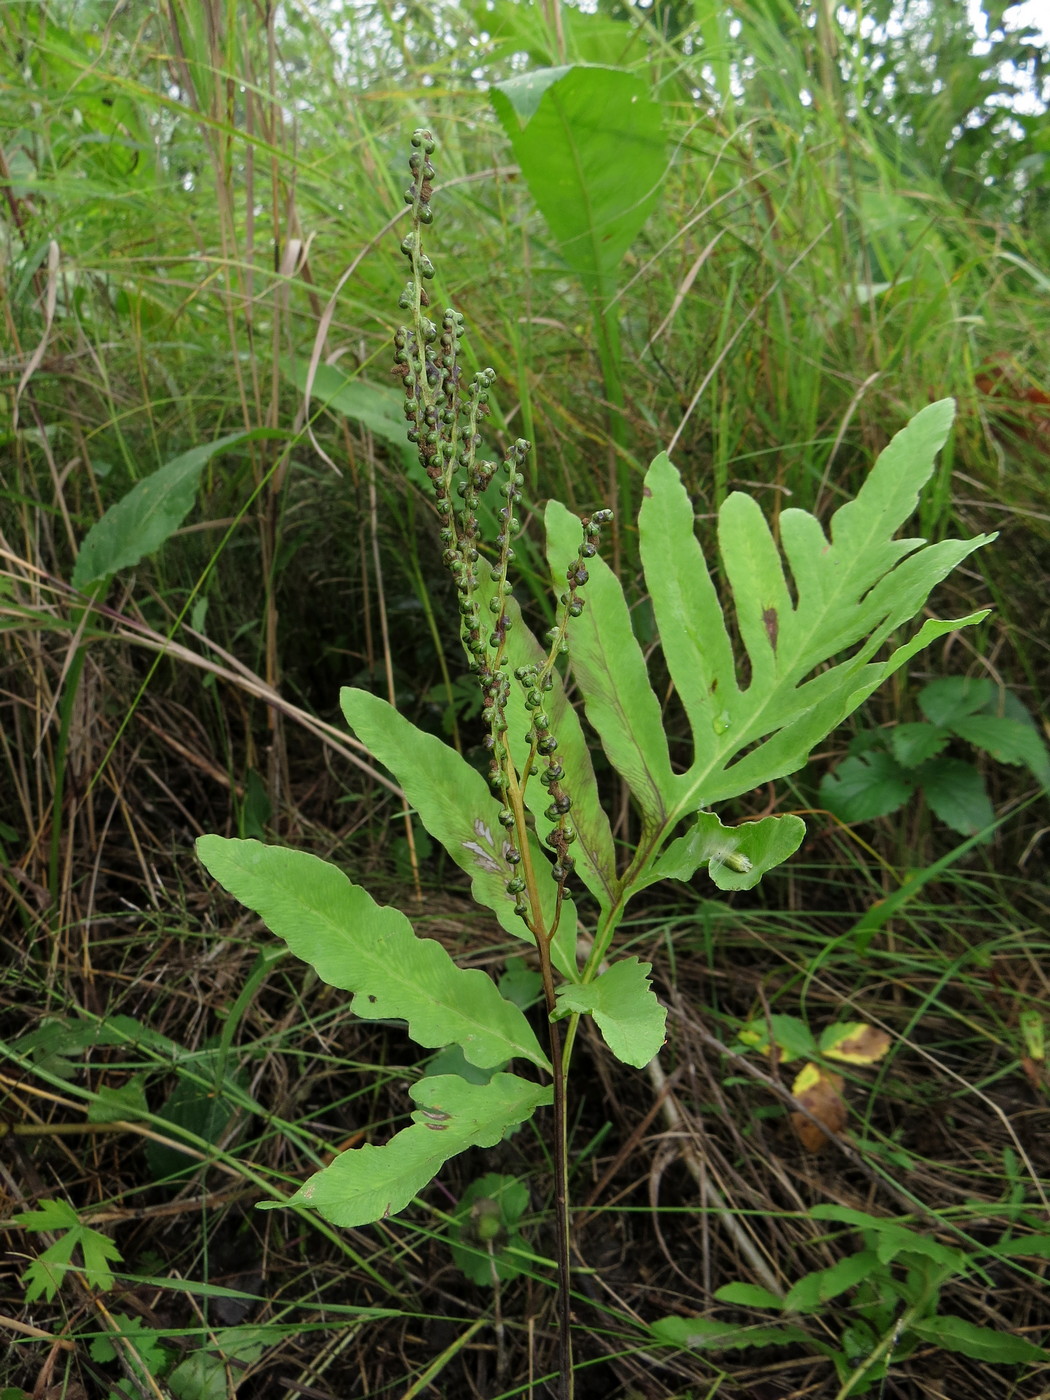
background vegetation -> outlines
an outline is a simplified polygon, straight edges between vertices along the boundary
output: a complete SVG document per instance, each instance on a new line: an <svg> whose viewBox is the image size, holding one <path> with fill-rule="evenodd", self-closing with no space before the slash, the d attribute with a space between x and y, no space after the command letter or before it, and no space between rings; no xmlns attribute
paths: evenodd
<svg viewBox="0 0 1050 1400"><path fill-rule="evenodd" d="M846 824L825 809L830 770L924 716L919 695L944 676L993 682L996 711L1045 734L1048 685L1050 161L1045 45L996 0L717 3L388 5L211 0L12 0L0 26L3 447L0 505L0 887L2 1090L4 1397L526 1395L552 1364L544 1147L529 1130L502 1146L498 1168L529 1183L512 1228L535 1258L497 1289L456 1267L449 1216L484 1168L464 1157L408 1217L367 1231L334 1231L312 1217L252 1210L341 1147L385 1136L420 1068L399 1028L354 1022L338 999L270 952L268 935L213 890L189 854L201 831L282 838L330 855L415 910L458 957L500 973L509 951L337 720L338 685L370 685L470 753L474 716L425 492L404 446L388 363L403 269L398 247L407 134L425 124L438 135L438 294L466 313L475 361L498 369L492 445L523 435L536 442L531 500L617 508L616 563L630 581L640 470L669 447L704 520L742 483L774 514L786 500L827 515L911 412L947 394L959 400L957 429L919 520L923 536L1001 532L937 598L942 617L991 606L988 622L941 643L802 774L726 816L797 809L810 825L802 856L747 897L659 889L630 932L672 1014L661 1068L647 1081L588 1048L593 1074L575 1109L580 1395L734 1397L1043 1395L1050 1379L1035 1350L982 1356L941 1346L954 1316L1032 1345L1045 1339L1050 1090L1042 1048L1047 1002L1046 800L1037 765L945 735L946 753L979 770L991 809L958 803L954 831L924 786L897 815ZM542 212L550 189L518 162L496 110L493 84L536 67L611 64L647 85L662 124L651 214L607 285L580 279ZM790 1128L790 1068L734 1039L742 1022L774 1016L877 1024L892 1042L880 1066L851 1072L849 1135L815 1153ZM87 596L72 586L86 531L138 481L195 448L202 468L195 508L176 535ZM670 1314L767 1321L758 1292L711 1298L731 1281L782 1294L806 1275L844 1267L776 1350L657 1347L651 1323ZM890 1217L931 1245L884 1251L873 1298L852 1261ZM545 591L527 543L519 557L538 611ZM808 1211L831 1204L864 1216L819 1222Z"/></svg>

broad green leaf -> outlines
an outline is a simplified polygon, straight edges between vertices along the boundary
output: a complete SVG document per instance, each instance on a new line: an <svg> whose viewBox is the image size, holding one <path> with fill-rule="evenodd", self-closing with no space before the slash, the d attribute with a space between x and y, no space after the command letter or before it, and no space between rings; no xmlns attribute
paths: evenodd
<svg viewBox="0 0 1050 1400"><path fill-rule="evenodd" d="M658 1001L649 984L650 964L641 962L635 957L629 957L614 964L589 983L572 985L558 989L556 1017L577 1013L592 1014L611 1052L622 1062L639 1067L647 1065L659 1051L665 1040L666 1010Z"/></svg>
<svg viewBox="0 0 1050 1400"><path fill-rule="evenodd" d="M736 1035L740 1041L760 1054L768 1055L771 1048L771 1038L778 1052L777 1057L778 1062L788 1064L800 1058L814 1058L818 1053L816 1042L807 1025L797 1017L783 1014L773 1014L768 1017L756 1018L744 1024Z"/></svg>
<svg viewBox="0 0 1050 1400"><path fill-rule="evenodd" d="M682 1348L696 1348L716 1351L745 1349L751 1347L785 1346L793 1342L809 1342L808 1334L802 1329L789 1324L777 1326L745 1326L701 1316L690 1318L673 1316L665 1318L651 1324L650 1331L655 1342Z"/></svg>
<svg viewBox="0 0 1050 1400"><path fill-rule="evenodd" d="M955 719L949 724L952 732L967 742L987 752L999 762L1025 765L1046 786L1050 781L1050 762L1046 746L1032 724L995 715L973 714Z"/></svg>
<svg viewBox="0 0 1050 1400"><path fill-rule="evenodd" d="M673 789L673 778L660 706L652 689L642 651L636 639L621 584L600 556L588 561L589 580L583 592L585 607L581 617L573 620L569 630L570 663L573 675L580 688L588 721L598 735L610 763L625 780L640 809L644 830L651 831L664 827L669 819L665 804ZM545 511L548 563L556 583L564 579L566 570L577 555L583 538L581 522L557 502L551 501Z"/></svg>
<svg viewBox="0 0 1050 1400"><path fill-rule="evenodd" d="M725 827L714 813L697 813L694 830L672 842L658 857L635 885L637 889L661 879L690 880L699 866L706 864L711 878L717 887L726 890L745 890L755 887L764 874L790 857L799 846L805 834L805 822L793 815L773 816Z"/></svg>
<svg viewBox="0 0 1050 1400"><path fill-rule="evenodd" d="M515 55L527 53L532 64L545 65L555 61L555 34L543 10L533 5L523 5L514 0L476 0L466 7L477 29L487 32L486 64L499 64ZM622 64L645 53L646 39L644 27L632 23L626 14L621 18L565 6L558 18L558 38L564 41L565 54L573 61L596 64Z"/></svg>
<svg viewBox="0 0 1050 1400"><path fill-rule="evenodd" d="M651 100L648 79L613 68L577 66L529 72L496 85L490 95L525 179L568 264L591 288L616 269L658 199L666 161L661 108Z"/></svg>
<svg viewBox="0 0 1050 1400"><path fill-rule="evenodd" d="M909 1329L923 1340L950 1351L978 1360L1001 1364L1050 1361L1050 1352L1025 1338L1015 1334L979 1326L957 1316L937 1314L933 1317L912 1322Z"/></svg>
<svg viewBox="0 0 1050 1400"><path fill-rule="evenodd" d="M890 755L876 749L863 755L847 758L821 780L819 791L820 800L824 807L845 822L869 821L896 811L911 798L917 779Z"/></svg>
<svg viewBox="0 0 1050 1400"><path fill-rule="evenodd" d="M942 1244L928 1236L884 1220L879 1224L875 1246L876 1252L881 1263L888 1264L903 1255L917 1255L953 1274L964 1273L967 1265L966 1256L959 1250Z"/></svg>
<svg viewBox="0 0 1050 1400"><path fill-rule="evenodd" d="M500 806L484 777L447 743L418 729L386 701L366 691L344 688L339 696L346 721L372 755L393 772L427 831L442 844L455 863L471 877L471 893L477 902L492 910L507 933L532 942L527 927L514 912L514 897L507 894L506 884L517 873L507 861L504 831L498 821ZM571 900L565 900L551 954L557 967L566 977L576 977L575 950L576 916ZM545 919L550 928L555 917L557 887L550 874L552 860L541 847L535 833L530 833L530 847Z"/></svg>
<svg viewBox="0 0 1050 1400"><path fill-rule="evenodd" d="M950 736L945 729L923 722L898 724L889 730L887 738L894 759L904 768L914 768L940 753L949 741Z"/></svg>
<svg viewBox="0 0 1050 1400"><path fill-rule="evenodd" d="M688 772L675 777L669 791L655 778L673 816L735 796L802 766L812 748L881 683L938 635L977 620L983 613L953 622L928 622L880 663L871 660L892 634L917 614L935 584L989 536L922 547L922 540L893 538L915 505L950 426L954 405L946 400L921 411L883 451L857 496L832 516L830 541L814 517L794 508L780 515L781 541L794 585L790 589L776 544L754 500L734 492L719 512L719 546L748 666L738 677L724 616L692 528L693 511L677 471L663 453L650 466L639 522L642 558L665 659L693 730L694 760ZM594 599L581 620L593 633L605 629L604 600ZM853 648L852 654L828 667L833 656ZM579 677L586 702L587 677Z"/></svg>
<svg viewBox="0 0 1050 1400"><path fill-rule="evenodd" d="M87 533L79 551L72 575L73 586L82 591L122 569L133 566L158 549L179 527L193 506L202 472L207 463L219 453L255 438L280 436L265 429L231 434L182 454L137 483L122 499L109 508Z"/></svg>
<svg viewBox="0 0 1050 1400"><path fill-rule="evenodd" d="M406 917L396 909L378 905L365 890L351 882L338 868L308 853L263 845L254 841L205 836L197 840L197 854L212 876L243 904L258 913L270 929L331 986L353 992L352 1010L366 1019L406 1019L410 1036L420 1045L433 1048L458 1043L471 1063L483 1068L521 1057L547 1069L547 1060L521 1011L501 997L492 979L478 969L461 970L437 941L417 937Z"/></svg>
<svg viewBox="0 0 1050 1400"><path fill-rule="evenodd" d="M346 1227L360 1226L399 1213L434 1177L446 1160L472 1146L493 1147L508 1130L529 1118L537 1107L550 1103L552 1090L501 1072L486 1085L474 1085L456 1076L427 1077L411 1087L410 1095L420 1107L412 1113L413 1125L400 1131L385 1146L367 1146L342 1152L329 1166L311 1176L295 1194L283 1202L264 1202L261 1206L298 1205L314 1207L331 1223Z"/></svg>
<svg viewBox="0 0 1050 1400"><path fill-rule="evenodd" d="M995 814L980 774L973 765L959 759L941 757L930 762L916 772L928 805L938 818L960 834L973 835L994 822Z"/></svg>
<svg viewBox="0 0 1050 1400"><path fill-rule="evenodd" d="M957 676L940 678L925 685L918 697L919 707L930 722L940 726L950 727L958 720L994 705L998 692L992 681L985 677L971 677Z"/></svg>
<svg viewBox="0 0 1050 1400"><path fill-rule="evenodd" d="M826 1269L805 1275L792 1286L783 1303L785 1309L803 1312L816 1311L827 1302L861 1282L879 1268L879 1261L874 1252L866 1250L846 1257Z"/></svg>

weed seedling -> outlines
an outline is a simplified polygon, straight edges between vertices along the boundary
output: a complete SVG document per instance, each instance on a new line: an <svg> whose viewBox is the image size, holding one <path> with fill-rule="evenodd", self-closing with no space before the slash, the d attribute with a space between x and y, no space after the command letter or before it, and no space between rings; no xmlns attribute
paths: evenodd
<svg viewBox="0 0 1050 1400"><path fill-rule="evenodd" d="M658 880L692 881L702 869L720 890L748 890L799 847L805 826L792 814L725 826L710 808L802 767L811 751L884 680L935 639L984 615L925 623L911 636L896 635L920 612L932 588L988 537L934 544L894 536L913 511L953 420L952 402L931 404L897 435L878 459L857 498L835 512L828 536L814 516L793 508L779 515L780 548L753 499L733 492L718 511L718 542L736 622L727 621L694 530L694 509L677 469L662 452L647 471L637 525L641 559L666 667L692 732L692 759L672 765L663 718L622 586L597 552L608 510L581 520L553 500L545 511L547 557L557 596L556 623L541 642L526 626L511 588L528 441L517 440L500 463L481 457L481 429L495 375L486 368L469 377L462 366L463 317L451 308L433 314L427 287L435 272L422 240L432 220L433 137L421 130L412 139L409 227L401 246L411 272L399 302L407 322L395 335L395 370L403 386L408 433L432 486L444 563L455 583L461 641L480 692L488 778L440 739L417 729L385 701L363 690L343 689L341 709L360 742L396 775L420 822L469 878L474 899L538 959L545 1012L542 1045L522 1010L482 970L461 970L438 942L417 935L405 914L378 904L335 866L304 852L208 835L197 844L207 870L329 983L351 994L353 1011L364 1019L401 1018L411 1039L430 1049L457 1046L483 1083L451 1073L429 1074L411 1087L414 1120L386 1143L347 1150L287 1198L263 1204L311 1207L339 1226L360 1226L404 1211L454 1154L499 1143L507 1132L550 1104L559 1300L557 1395L572 1396L567 1114L572 1050L580 1016L591 1016L610 1051L628 1065L645 1067L665 1042L665 1012L650 986L650 964L614 953L614 940L631 898ZM583 718L635 803L635 841L617 844L600 796ZM496 538L482 539L483 496L499 492ZM562 666L568 653L582 714L568 700ZM580 925L588 932L586 957L576 956ZM734 631L747 657L734 655Z"/></svg>

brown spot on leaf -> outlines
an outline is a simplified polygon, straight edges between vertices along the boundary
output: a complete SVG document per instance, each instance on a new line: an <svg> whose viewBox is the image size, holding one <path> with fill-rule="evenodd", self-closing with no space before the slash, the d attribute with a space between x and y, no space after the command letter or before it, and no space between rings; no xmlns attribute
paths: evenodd
<svg viewBox="0 0 1050 1400"><path fill-rule="evenodd" d="M766 631L772 648L776 652L779 626L777 610L771 606L763 610L762 619Z"/></svg>

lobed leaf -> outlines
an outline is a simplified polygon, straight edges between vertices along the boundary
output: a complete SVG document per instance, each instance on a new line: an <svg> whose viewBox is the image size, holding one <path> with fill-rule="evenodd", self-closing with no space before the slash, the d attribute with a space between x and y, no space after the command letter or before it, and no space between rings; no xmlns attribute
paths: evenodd
<svg viewBox="0 0 1050 1400"><path fill-rule="evenodd" d="M819 798L824 807L846 823L869 821L896 811L910 799L917 780L914 774L903 768L895 757L878 749L864 754L846 758L831 772L824 775L819 785Z"/></svg>
<svg viewBox="0 0 1050 1400"><path fill-rule="evenodd" d="M1001 1364L1013 1364L1031 1361L1047 1362L1050 1358L1050 1351L1016 1334L979 1326L957 1316L939 1314L929 1318L913 1321L909 1328L922 1340L950 1351L978 1360Z"/></svg>
<svg viewBox="0 0 1050 1400"><path fill-rule="evenodd" d="M398 910L378 905L365 890L351 882L339 869L311 854L247 841L205 835L197 840L198 857L217 881L247 907L253 909L296 956L311 964L327 984L353 992L352 1010L364 1019L395 1018L407 1020L409 1036L424 1047L459 1044L469 1062L485 1069L520 1056L545 1069L549 1064L521 1010L501 997L492 979L479 969L461 970L438 941L416 937L409 920Z"/></svg>
<svg viewBox="0 0 1050 1400"><path fill-rule="evenodd" d="M327 1167L314 1174L286 1201L261 1203L263 1209L289 1205L311 1206L333 1224L352 1228L398 1214L432 1180L446 1160L472 1146L493 1147L508 1131L530 1117L537 1107L551 1102L551 1088L531 1083L510 1074L498 1073L486 1084L476 1085L453 1075L424 1078L410 1088L410 1096L420 1107L412 1113L413 1125L400 1131L384 1146L369 1145L343 1152Z"/></svg>
<svg viewBox="0 0 1050 1400"><path fill-rule="evenodd" d="M573 1013L592 1014L609 1048L621 1062L639 1067L647 1065L662 1047L665 1037L666 1010L658 1001L649 984L651 965L631 956L614 964L589 983L572 985L558 989L556 1018Z"/></svg>
<svg viewBox="0 0 1050 1400"><path fill-rule="evenodd" d="M726 622L692 526L692 508L678 473L664 453L650 466L639 523L643 564L666 662L692 728L694 755L690 769L665 786L662 773L655 779L670 817L727 799L801 767L812 748L885 679L937 636L985 614L945 623L930 622L880 664L871 660L890 635L918 612L933 586L989 536L922 547L923 540L892 538L914 507L951 423L953 404L945 400L920 412L882 452L856 499L841 507L832 518L830 542L813 516L795 509L780 516L781 541L793 584L790 588L780 553L755 501L735 492L719 512L719 547L734 606L736 626L747 655L747 680L737 674ZM605 599L594 600L587 624L593 633L605 630ZM833 656L855 646L848 658L819 671ZM588 675L579 676L586 703Z"/></svg>

